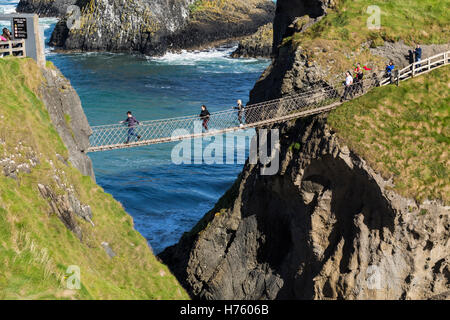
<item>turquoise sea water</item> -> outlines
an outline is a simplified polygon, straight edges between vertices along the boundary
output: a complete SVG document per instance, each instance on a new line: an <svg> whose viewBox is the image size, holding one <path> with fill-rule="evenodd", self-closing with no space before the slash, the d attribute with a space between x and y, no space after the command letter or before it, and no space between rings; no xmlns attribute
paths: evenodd
<svg viewBox="0 0 450 320"><path fill-rule="evenodd" d="M71 82L79 94L86 114L91 125L115 123L126 118L126 111L131 110L139 120L147 120L198 114L200 104L206 104L210 111L220 110L235 104L236 99L242 99L246 104L249 92L262 72L269 64L268 60L245 59L232 59L228 57L234 48L224 48L202 52L185 52L178 54L168 54L160 58L152 58L134 55L89 53L81 54L57 54L46 48L47 59L53 62ZM213 207L215 203L233 183L242 168L242 164L224 165L173 165L171 159L171 153L174 143L91 154L98 184L123 204L128 213L133 216L136 229L147 238L156 253L177 241L184 232L189 231L202 216ZM57 19L46 18L40 20L47 40ZM14 10L17 0L0 0L0 7L10 12Z"/></svg>

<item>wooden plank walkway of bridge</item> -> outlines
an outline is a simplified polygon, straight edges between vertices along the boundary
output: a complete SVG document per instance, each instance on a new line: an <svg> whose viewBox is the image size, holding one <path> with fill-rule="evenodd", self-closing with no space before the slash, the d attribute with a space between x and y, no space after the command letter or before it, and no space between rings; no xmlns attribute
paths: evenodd
<svg viewBox="0 0 450 320"><path fill-rule="evenodd" d="M273 124L327 112L341 105L340 99L343 94L344 86L340 83L319 88L306 92L244 107L244 115L245 123L240 126L238 120L238 110L230 109L211 113L208 125L212 128L208 131L195 130L199 125L199 116L191 116L157 120L145 121L134 128L137 134L142 138L138 141L125 143L129 128L122 125L109 125L92 127L93 133L90 138L90 147L86 152L94 152L143 146L220 135L231 132L267 126ZM447 65L450 61L450 50L415 63L395 72L391 77L380 80L375 77L363 80L361 88L356 84L352 85L353 97L363 95L376 86L383 86L393 83L398 83L418 75L422 75L435 69Z"/></svg>

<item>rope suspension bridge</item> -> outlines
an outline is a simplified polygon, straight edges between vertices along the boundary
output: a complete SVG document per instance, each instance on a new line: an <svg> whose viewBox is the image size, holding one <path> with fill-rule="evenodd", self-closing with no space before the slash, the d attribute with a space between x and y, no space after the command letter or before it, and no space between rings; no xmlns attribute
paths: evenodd
<svg viewBox="0 0 450 320"><path fill-rule="evenodd" d="M195 130L199 123L200 119L198 115L148 121L144 121L134 128L135 133L140 136L139 141L126 143L129 128L119 124L98 126L92 127L93 133L90 137L90 146L87 152L94 152L143 146L219 135L235 131L261 127L330 111L342 104L341 98L344 94L345 86L341 82L331 85L327 85L302 93L260 103L246 106L243 112L244 122L241 126L238 120L239 110L230 109L211 113L208 125L211 129L204 132ZM353 84L347 93L352 98L363 95L373 88L399 82L429 72L434 69L447 65L450 61L450 50L412 64L394 73L389 77L385 77L380 80L376 75Z"/></svg>

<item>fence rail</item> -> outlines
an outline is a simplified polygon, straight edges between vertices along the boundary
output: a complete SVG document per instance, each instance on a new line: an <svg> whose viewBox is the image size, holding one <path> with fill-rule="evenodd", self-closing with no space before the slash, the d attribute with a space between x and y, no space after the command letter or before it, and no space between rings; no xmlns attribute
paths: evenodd
<svg viewBox="0 0 450 320"><path fill-rule="evenodd" d="M382 86L395 82L406 80L419 74L423 74L429 72L437 67L439 67L448 64L450 59L450 51L447 51L417 62L415 62L400 70L390 78L387 78L381 81L380 84Z"/></svg>
<svg viewBox="0 0 450 320"><path fill-rule="evenodd" d="M26 55L25 40L21 39L23 40L4 41L0 42L0 56L8 55L15 56L26 57Z"/></svg>
<svg viewBox="0 0 450 320"><path fill-rule="evenodd" d="M306 92L252 105L246 106L243 112L229 108L225 110L211 113L208 125L210 130L202 131L200 119L198 115L147 121L141 122L139 126L129 128L119 124L92 127L93 133L90 138L90 147L86 152L93 152L127 148L212 136L235 131L259 127L330 111L340 105L343 95L353 98L364 94L374 87L387 85L394 82L399 82L417 75L421 75L449 63L450 51L449 51L412 64L398 71L395 77L378 76L374 75L357 83L346 89L342 82L311 89ZM139 136L140 140L126 143L130 132L136 134L133 138ZM242 118L242 124L238 121Z"/></svg>

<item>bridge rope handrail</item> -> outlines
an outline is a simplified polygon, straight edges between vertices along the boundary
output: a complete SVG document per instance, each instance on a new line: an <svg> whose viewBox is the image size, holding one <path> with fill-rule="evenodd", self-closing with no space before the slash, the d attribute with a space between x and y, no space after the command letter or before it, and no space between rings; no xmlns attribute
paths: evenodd
<svg viewBox="0 0 450 320"><path fill-rule="evenodd" d="M172 118L143 121L135 129L142 139L136 142L124 143L129 129L122 124L105 125L92 127L94 134L90 137L91 147L86 151L91 152L132 147L214 135L244 129L253 128L328 111L336 107L341 103L336 100L349 93L353 97L364 94L373 87L386 85L394 82L398 83L416 75L425 73L449 63L450 50L412 64L402 69L396 71L389 77L384 77L376 73L351 87L351 92L345 92L345 87L341 81L332 83L319 82L312 86L310 90L246 106L243 113L245 119L243 125L239 126L238 121L239 110L231 108L210 113L210 124L215 130L196 134L194 127L195 121L200 121L199 115L191 115ZM184 129L190 133L172 136L175 129Z"/></svg>
<svg viewBox="0 0 450 320"><path fill-rule="evenodd" d="M325 90L329 88L333 89L334 85L326 84L326 86L303 92L274 99L246 106L243 108L246 110L256 109L257 108L268 104L272 104L276 102L287 101L307 96L315 92L319 92ZM144 125L169 121L180 121L192 119L199 120L199 115L190 114L190 115L168 118L163 118L150 120L140 121L141 124ZM109 124L103 125L92 126L92 129L105 129L112 128L123 127L123 124ZM230 109L216 111L209 113L213 116L231 113L236 113L238 112L230 107ZM342 81L339 81L339 84L342 84Z"/></svg>

